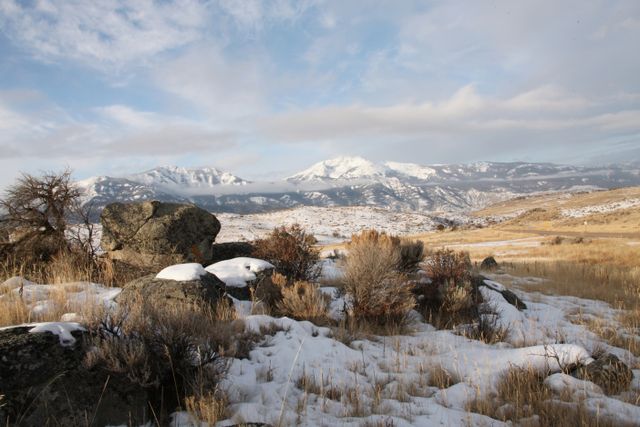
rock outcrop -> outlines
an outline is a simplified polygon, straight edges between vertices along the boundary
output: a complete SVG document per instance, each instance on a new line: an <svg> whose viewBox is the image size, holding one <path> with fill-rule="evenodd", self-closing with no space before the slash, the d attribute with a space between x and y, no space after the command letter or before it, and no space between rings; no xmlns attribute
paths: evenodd
<svg viewBox="0 0 640 427"><path fill-rule="evenodd" d="M30 333L31 327L16 327L0 330L0 395L4 395L0 409L0 425L26 425L30 426L59 425L86 425L88 420L93 425L121 425L133 422L137 425L149 420L146 411L147 395L144 390L134 387L124 378L111 375L101 370L89 370L83 363L88 347L85 342L87 332L79 331L71 332L75 341L67 345L62 345L59 336L49 332Z"/></svg>
<svg viewBox="0 0 640 427"><path fill-rule="evenodd" d="M216 237L220 230L220 223L214 215L193 205L166 203L152 201L132 204L114 203L106 206L101 215L102 232L101 247L114 259L138 266L157 267L187 262L209 263L212 258L212 247Z"/></svg>
<svg viewBox="0 0 640 427"><path fill-rule="evenodd" d="M210 273L206 272L199 279L186 281L182 281L163 279L157 278L155 274L148 275L134 280L124 285L122 291L117 298L118 303L126 304L131 303L135 304L140 298L144 301L154 304L173 303L192 305L204 303L214 307L225 291L225 284L214 275Z"/></svg>
<svg viewBox="0 0 640 427"><path fill-rule="evenodd" d="M251 243L247 242L226 242L224 243L214 244L212 250L212 256L211 263L214 263L239 257L251 257L255 249Z"/></svg>

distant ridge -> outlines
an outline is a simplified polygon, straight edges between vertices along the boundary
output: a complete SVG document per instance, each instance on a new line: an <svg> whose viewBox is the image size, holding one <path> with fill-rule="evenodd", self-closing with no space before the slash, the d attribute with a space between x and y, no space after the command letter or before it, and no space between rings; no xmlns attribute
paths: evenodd
<svg viewBox="0 0 640 427"><path fill-rule="evenodd" d="M155 199L165 201L194 203L213 212L255 213L300 206L373 206L399 211L462 211L481 208L491 203L522 195L552 191L572 191L613 188L640 185L640 168L634 164L591 167L519 162L479 162L467 164L432 165L392 162L375 163L360 157L338 157L317 163L283 180L270 183L251 182L215 167L191 168L164 166L122 177L101 176L78 182L84 191L86 203L91 202L98 210L107 204L116 201L125 202Z"/></svg>

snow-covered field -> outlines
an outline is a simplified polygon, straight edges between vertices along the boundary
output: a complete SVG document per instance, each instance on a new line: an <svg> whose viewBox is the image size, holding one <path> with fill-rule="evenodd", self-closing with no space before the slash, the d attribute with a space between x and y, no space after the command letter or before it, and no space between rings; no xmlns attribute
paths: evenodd
<svg viewBox="0 0 640 427"><path fill-rule="evenodd" d="M481 219L473 218L457 213L430 214L398 212L372 207L306 207L298 208L267 213L243 215L223 213L215 215L221 221L222 228L216 242L247 241L265 236L276 227L298 223L307 230L311 231L321 244L327 244L341 242L348 239L352 234L357 233L364 229L375 229L389 233L400 235L418 234L434 230L438 224L448 221L452 221L457 224L482 223Z"/></svg>
<svg viewBox="0 0 640 427"><path fill-rule="evenodd" d="M232 359L222 387L230 399L229 418L218 425L222 426L246 422L265 422L274 425L350 426L373 425L416 426L437 425L492 426L509 425L469 411L467 405L474 399L490 396L503 373L514 366L553 373L545 381L548 387L591 412L612 421L636 423L640 418L640 407L627 402L632 394L640 393L640 370L636 370L632 390L619 396L606 396L598 386L561 373L561 367L574 363L589 363L594 350L603 349L614 354L631 366L638 366L638 359L625 349L613 347L585 327L577 318L598 318L616 328L619 311L602 302L569 297L548 296L514 290L529 308L519 311L507 303L499 292L502 288L499 282L505 278L517 284L543 280L538 278L517 279L496 273L487 284L491 287L481 288L484 299L494 307L499 324L509 328L509 333L502 343L492 345L466 338L452 331L437 330L416 315L409 334L358 340L346 345L333 337L331 329L316 326L310 322L259 315L244 315L245 329L260 332L260 326L275 325L279 331L267 337L252 350L248 359ZM21 285L32 310L46 310L51 303L52 287L13 279L0 286L9 292L19 292ZM68 285L70 299L90 298L110 306L119 290L88 283ZM163 274L173 277L191 277L202 270L203 266L192 264L173 268ZM452 385L443 389L434 386L430 378L436 369L444 369L454 380ZM56 323L48 325L34 325L43 330L60 331L61 339L77 324ZM232 266L224 265L225 279L235 283L251 279L243 272L234 275ZM192 426L188 413L177 413L174 418L174 426ZM335 275L339 268L330 260L324 260L324 271ZM334 307L343 305L332 287L323 291L335 297ZM242 259L235 264L258 268L256 262ZM64 313L62 319L78 320L78 313Z"/></svg>
<svg viewBox="0 0 640 427"><path fill-rule="evenodd" d="M640 206L640 198L631 198L629 199L605 204L588 206L579 208L565 209L561 209L561 214L566 217L576 218L580 218L594 214L603 213L608 213L623 209L628 209Z"/></svg>

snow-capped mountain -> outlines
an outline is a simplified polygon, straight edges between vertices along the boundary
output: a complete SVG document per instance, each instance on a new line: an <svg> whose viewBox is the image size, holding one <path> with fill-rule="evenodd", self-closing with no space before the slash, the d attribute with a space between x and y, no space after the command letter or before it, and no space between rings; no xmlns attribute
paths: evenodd
<svg viewBox="0 0 640 427"><path fill-rule="evenodd" d="M360 157L339 157L317 163L307 169L288 178L287 181L295 183L308 182L322 182L346 180L376 180L385 177L385 170L384 166L375 164Z"/></svg>
<svg viewBox="0 0 640 427"><path fill-rule="evenodd" d="M254 183L215 168L189 169L174 167L162 167L120 178L100 177L82 181L79 185L85 189L85 198L99 209L108 203L118 201L156 200L194 203L213 212L255 213L301 206L376 206L398 211L464 211L482 207L494 202L536 192L619 187L640 185L640 168L627 165L600 167L583 167L538 163L513 162L509 163L484 162L447 165L423 165L397 162L375 163L359 157L340 157L318 163L282 181L274 183Z"/></svg>
<svg viewBox="0 0 640 427"><path fill-rule="evenodd" d="M164 166L128 176L128 180L141 183L156 188L161 188L176 189L179 191L187 189L211 189L217 186L224 185L246 185L248 182L230 173L211 167L189 169L172 166Z"/></svg>

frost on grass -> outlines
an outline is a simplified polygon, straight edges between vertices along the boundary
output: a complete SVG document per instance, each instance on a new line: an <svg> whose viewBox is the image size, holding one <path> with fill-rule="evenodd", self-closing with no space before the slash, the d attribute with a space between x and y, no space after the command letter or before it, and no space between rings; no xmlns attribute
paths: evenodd
<svg viewBox="0 0 640 427"><path fill-rule="evenodd" d="M202 265L197 263L186 263L184 264L178 264L167 267L160 271L156 276L157 279L161 279L179 281L188 281L199 280L201 276L206 275L206 272Z"/></svg>
<svg viewBox="0 0 640 427"><path fill-rule="evenodd" d="M219 262L208 266L205 270L215 275L229 287L244 287L250 282L257 279L256 274L269 269L274 269L273 265L266 261L254 258L244 257L239 257Z"/></svg>

